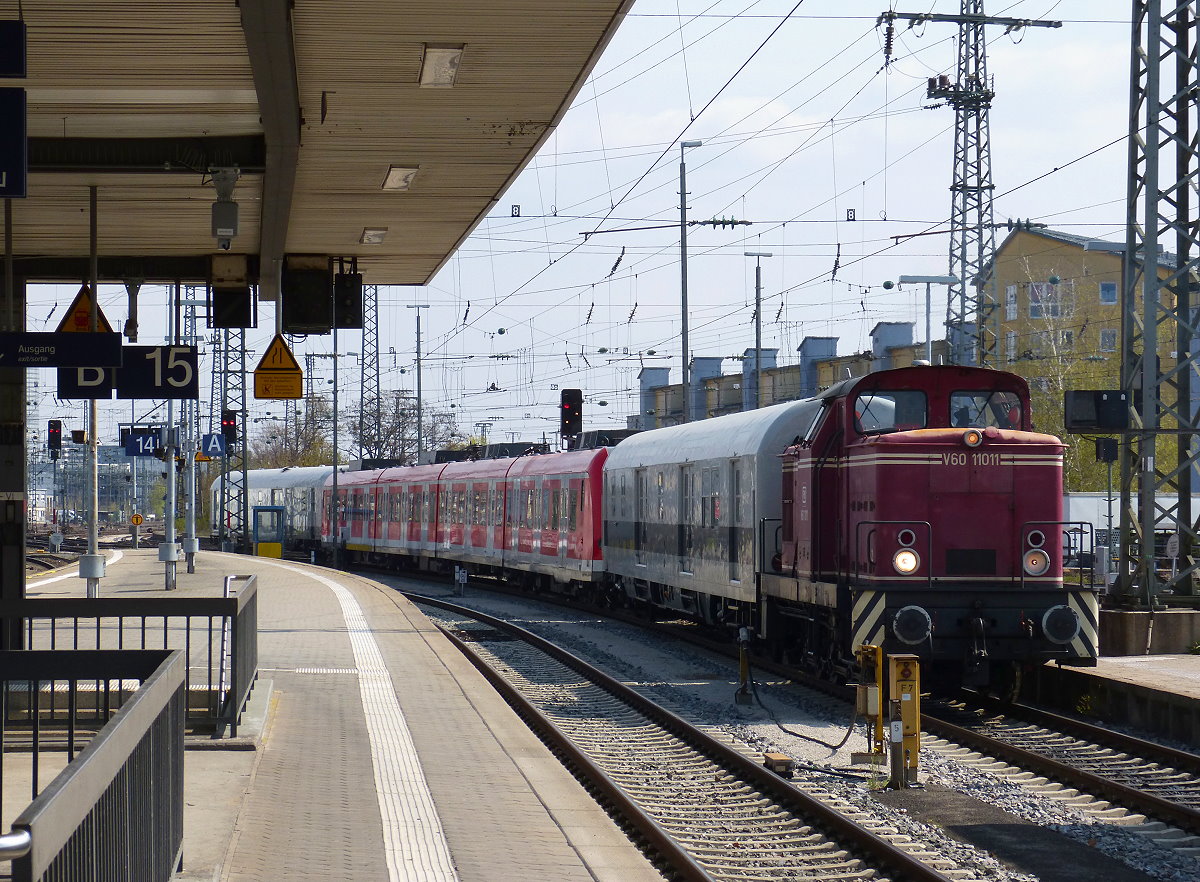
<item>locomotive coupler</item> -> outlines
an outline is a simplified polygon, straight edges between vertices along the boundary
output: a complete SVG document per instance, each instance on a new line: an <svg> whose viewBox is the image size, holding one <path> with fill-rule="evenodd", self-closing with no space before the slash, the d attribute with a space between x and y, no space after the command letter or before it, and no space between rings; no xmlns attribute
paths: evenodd
<svg viewBox="0 0 1200 882"><path fill-rule="evenodd" d="M986 622L982 616L976 616L968 620L968 629L972 638L972 659L980 661L989 657L986 642Z"/></svg>
<svg viewBox="0 0 1200 882"><path fill-rule="evenodd" d="M739 666L739 684L735 694L735 703L742 705L748 705L752 703L753 699L751 687L749 656L748 652L751 639L751 629L746 626L740 626L738 632Z"/></svg>

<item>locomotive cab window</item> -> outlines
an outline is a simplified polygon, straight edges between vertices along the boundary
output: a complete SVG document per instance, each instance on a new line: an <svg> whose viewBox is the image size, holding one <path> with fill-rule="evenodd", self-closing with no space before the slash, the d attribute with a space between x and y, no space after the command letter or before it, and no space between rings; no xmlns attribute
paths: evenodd
<svg viewBox="0 0 1200 882"><path fill-rule="evenodd" d="M876 390L859 395L855 402L855 429L861 434L875 434L923 428L927 425L927 400L924 392L915 390Z"/></svg>
<svg viewBox="0 0 1200 882"><path fill-rule="evenodd" d="M1020 429L1022 425L1022 407L1020 398L1015 392L998 390L967 390L952 393L950 399L950 417L952 427L972 427L979 428L994 427L1002 429Z"/></svg>

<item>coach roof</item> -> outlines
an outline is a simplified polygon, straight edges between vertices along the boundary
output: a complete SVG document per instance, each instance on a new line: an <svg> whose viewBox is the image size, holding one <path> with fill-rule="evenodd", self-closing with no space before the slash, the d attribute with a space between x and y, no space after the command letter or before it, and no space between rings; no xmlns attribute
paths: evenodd
<svg viewBox="0 0 1200 882"><path fill-rule="evenodd" d="M805 430L815 409L821 406L820 401L811 399L785 403L755 410L639 433L624 440L610 451L607 469L633 468L658 464L762 454L779 455Z"/></svg>

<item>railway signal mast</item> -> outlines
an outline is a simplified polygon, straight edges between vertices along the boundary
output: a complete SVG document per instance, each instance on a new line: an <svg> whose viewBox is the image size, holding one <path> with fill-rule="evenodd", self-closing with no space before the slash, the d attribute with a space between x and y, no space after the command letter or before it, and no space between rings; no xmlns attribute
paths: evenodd
<svg viewBox="0 0 1200 882"><path fill-rule="evenodd" d="M1195 94L1200 85L1200 64L1196 52L1196 20L1193 4L1164 4L1159 0L1134 0L1133 11L1126 238L1123 265L1121 351L1121 385L1130 406L1130 430L1121 439L1121 559L1116 592L1152 606L1155 593L1164 589L1188 596L1200 565L1196 553L1200 538L1192 503L1200 457L1194 441L1200 430L1193 375L1200 364L1195 278L1200 271L1200 223L1197 219L1194 186L1200 167L1195 128ZM1155 531L1176 537L1171 571L1156 566ZM1159 443L1161 435L1175 435L1175 445ZM1145 651L1151 651L1149 629Z"/></svg>
<svg viewBox="0 0 1200 882"><path fill-rule="evenodd" d="M1007 34L1028 27L1059 28L1063 22L986 16L982 0L961 0L960 14L906 13L891 11L880 14L878 24L886 23L885 60L890 63L896 19L909 22L910 28L930 22L956 23L959 27L956 74L954 82L944 75L929 79L928 97L941 99L955 109L955 134L950 228L949 275L959 280L948 292L946 326L951 362L963 365L975 363L977 349L979 365L995 367L998 361L999 315L994 280L982 283L995 252L989 111L994 92L987 73L985 31L987 25L1004 25ZM977 284L975 298L967 297L967 285Z"/></svg>

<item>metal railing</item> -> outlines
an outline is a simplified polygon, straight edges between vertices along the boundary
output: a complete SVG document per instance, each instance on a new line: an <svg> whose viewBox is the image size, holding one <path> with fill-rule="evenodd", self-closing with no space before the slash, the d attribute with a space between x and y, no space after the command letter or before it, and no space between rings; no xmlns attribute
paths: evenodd
<svg viewBox="0 0 1200 882"><path fill-rule="evenodd" d="M185 656L186 724L193 730L229 727L231 735L236 736L239 716L257 676L257 585L255 576L227 577L224 597L27 598L0 602L0 626L12 619L20 620L26 650L179 649ZM233 594L234 582L242 586Z"/></svg>
<svg viewBox="0 0 1200 882"><path fill-rule="evenodd" d="M0 760L0 768L13 774L22 753L29 752L32 801L12 823L12 832L0 837L0 860L11 860L13 882L68 879L74 882L140 882L167 880L180 865L183 831L183 745L185 702L185 659L181 651L143 650L17 651L0 651ZM67 766L44 788L39 788L42 755L67 751Z"/></svg>

